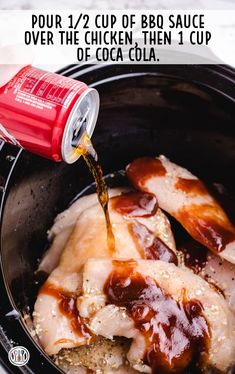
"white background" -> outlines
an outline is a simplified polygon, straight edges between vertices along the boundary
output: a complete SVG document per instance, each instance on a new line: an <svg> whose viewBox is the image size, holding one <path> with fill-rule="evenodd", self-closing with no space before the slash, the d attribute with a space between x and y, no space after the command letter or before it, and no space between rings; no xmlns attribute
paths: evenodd
<svg viewBox="0 0 235 374"><path fill-rule="evenodd" d="M40 0L0 0L0 9L36 9L40 8L49 9L57 8L58 9L90 9L204 9L235 9L235 0L110 0Z"/></svg>
<svg viewBox="0 0 235 374"><path fill-rule="evenodd" d="M150 46L154 49L160 64L188 64L228 63L235 66L235 10L134 10L114 10L103 10L102 15L105 21L115 14L116 22L114 26L108 23L108 28L102 28L102 18L99 10L54 10L0 10L0 45L5 46L17 44L21 45L23 49L19 48L14 54L14 58L11 50L1 50L0 59L1 64L28 64L28 51L32 52L35 64L55 64L59 62L64 65L75 63L133 63L157 63L157 59L144 59L143 52L137 60L134 56L135 52L135 43L139 47L143 38L141 32L141 20L144 13L148 20L150 16L155 17L159 16L164 17L163 30L157 28L157 26L142 29L143 30L157 30L161 33L170 31L172 35L171 45L159 43ZM87 30L84 26L86 22L83 17L89 17L88 26L90 31L105 32L127 31L134 30L134 39L132 44L128 46L122 45L123 59L116 58L118 48L109 44L103 45L103 43L96 45L92 44L86 45L84 38L84 34ZM198 21L194 30L193 26L183 28L179 27L170 29L168 20L171 13L175 20L180 14L181 18L196 15L197 19L200 13L203 18L204 28L198 30ZM79 45L69 44L61 45L58 29L71 32L68 27L71 14L73 15L74 23L83 16L76 31L79 35ZM47 32L53 32L53 43L48 45L47 39L28 45L24 45L25 30L45 36ZM47 23L37 24L32 29L32 17L54 19L58 13L62 21L62 28L56 29L54 22L52 29L50 23L47 28ZM195 43L195 37L190 45L190 35L204 34L209 31L212 36L208 46ZM134 28L123 28L122 20L126 15L130 16L134 13L135 19ZM84 49L89 46L90 59L77 60L77 48ZM111 50L113 54L107 53L104 58L102 54L96 55L97 47ZM182 30L184 43L179 43L181 30ZM124 52L129 50L133 51L132 57L127 52L127 59ZM95 19L99 19L97 27Z"/></svg>
<svg viewBox="0 0 235 374"><path fill-rule="evenodd" d="M40 8L49 9L85 9L89 10L94 9L169 9L235 9L235 0L55 0L0 0L0 9L10 10L11 9L36 9ZM211 52L218 53L223 60L231 65L235 66L235 61L231 61L231 59L226 57L226 52L231 48L232 42L230 41L231 35L234 31L232 27L225 27L221 24L220 28L222 36L226 32L226 42L221 41L221 47L219 51L216 50ZM57 64L57 66L51 65L46 67L52 70L55 70L62 65ZM235 26L235 19L234 24Z"/></svg>

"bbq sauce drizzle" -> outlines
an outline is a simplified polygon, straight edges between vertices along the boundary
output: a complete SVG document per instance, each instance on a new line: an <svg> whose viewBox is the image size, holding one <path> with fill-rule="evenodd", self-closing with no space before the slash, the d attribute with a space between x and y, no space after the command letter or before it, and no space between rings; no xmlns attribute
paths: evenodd
<svg viewBox="0 0 235 374"><path fill-rule="evenodd" d="M181 208L175 216L183 225L185 228L194 239L204 245L216 254L224 250L229 243L235 241L235 230L227 220L224 216L224 221L221 222L221 219L218 219L217 207L209 204L202 204L198 205L192 204L191 205Z"/></svg>
<svg viewBox="0 0 235 374"><path fill-rule="evenodd" d="M161 160L155 158L149 157L142 157L132 161L130 165L129 164L126 171L127 175L127 176L135 188L139 190L148 192L147 188L145 186L146 181L150 178L156 176L160 177L164 177L167 173L167 172Z"/></svg>
<svg viewBox="0 0 235 374"><path fill-rule="evenodd" d="M121 195L113 197L111 200L112 204L112 208L121 215L129 217L143 217L145 218L150 217L156 214L158 209L158 203L156 198L153 194L140 192L136 191L131 191Z"/></svg>
<svg viewBox="0 0 235 374"><path fill-rule="evenodd" d="M216 253L223 251L229 243L235 241L235 231L233 226L224 212L215 199L214 198L212 204L198 204L200 205L193 204L181 208L176 216L183 223L185 227L190 233L192 237L202 244L206 246ZM187 194L194 196L199 196L208 195L209 192L203 182L198 179L192 179L178 178L175 184L176 189L180 190Z"/></svg>
<svg viewBox="0 0 235 374"><path fill-rule="evenodd" d="M178 265L178 260L176 254L159 238L155 236L153 232L144 225L138 222L133 223L129 224L128 229L132 237L141 256L141 258L153 260L159 260L170 263L175 263L173 264Z"/></svg>
<svg viewBox="0 0 235 374"><path fill-rule="evenodd" d="M144 225L136 220L134 220L128 224L128 230L136 246L141 258L145 259L160 260L173 263L178 264L177 256L161 239L155 236L155 234ZM153 194L135 191L132 191L115 197L111 198L111 205L114 210L123 216L131 218L137 218L139 217L148 218L155 215L158 209L158 203L156 198Z"/></svg>
<svg viewBox="0 0 235 374"><path fill-rule="evenodd" d="M183 294L180 301L174 300L171 296L166 294L152 277L141 275L136 269L137 263L133 260L121 261L113 260L113 270L109 276L105 284L104 291L107 297L107 302L121 307L125 307L128 314L135 322L135 326L142 334L145 338L146 346L147 347L144 359L144 363L150 366L153 374L181 373L185 373L188 368L196 368L197 372L201 372L199 366L203 364L206 359L208 353L210 338L210 330L203 313L203 307L198 300L187 300L186 290Z"/></svg>
<svg viewBox="0 0 235 374"><path fill-rule="evenodd" d="M55 285L47 281L40 289L39 293L51 296L58 300L58 306L59 310L70 322L70 326L72 331L76 333L78 336L86 338L88 343L91 341L92 337L91 333L86 326L82 317L80 317L76 304L77 300L77 295L63 289L62 289Z"/></svg>

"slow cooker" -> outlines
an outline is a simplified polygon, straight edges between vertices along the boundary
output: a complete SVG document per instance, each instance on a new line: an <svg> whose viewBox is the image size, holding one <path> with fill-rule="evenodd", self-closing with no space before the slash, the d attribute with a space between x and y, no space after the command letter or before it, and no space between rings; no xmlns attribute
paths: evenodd
<svg viewBox="0 0 235 374"><path fill-rule="evenodd" d="M137 65L98 65L82 66L72 65L60 70L62 74L82 81L98 89L101 99L100 113L93 137L93 141L105 174L122 169L133 159L138 156L164 154L175 162L181 164L203 179L223 184L232 195L235 187L234 170L235 156L235 71L228 66L190 65L149 66ZM93 181L81 158L74 164L56 163L28 153L8 144L0 143L1 256L0 319L1 364L7 373L56 373L61 372L43 352L26 327L23 317L32 310L40 283L40 279L35 278L35 271L42 256L47 247L47 233L57 213L65 209L76 194ZM10 348L17 345L25 346L30 351L30 359L27 365L20 367L13 366L8 360L8 352Z"/></svg>

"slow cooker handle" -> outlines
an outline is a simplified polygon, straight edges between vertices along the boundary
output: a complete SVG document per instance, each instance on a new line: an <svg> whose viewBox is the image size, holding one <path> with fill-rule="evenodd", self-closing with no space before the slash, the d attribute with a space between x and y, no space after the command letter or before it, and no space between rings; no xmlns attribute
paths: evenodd
<svg viewBox="0 0 235 374"><path fill-rule="evenodd" d="M19 156L21 154L22 150L17 147L10 144L5 143L3 140L0 140L0 220L2 211L4 198L9 180L12 172Z"/></svg>

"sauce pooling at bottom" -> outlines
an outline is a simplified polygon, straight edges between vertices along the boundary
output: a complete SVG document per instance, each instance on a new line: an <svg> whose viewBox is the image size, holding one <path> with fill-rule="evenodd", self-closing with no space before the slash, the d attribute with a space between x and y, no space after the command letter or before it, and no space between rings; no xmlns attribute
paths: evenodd
<svg viewBox="0 0 235 374"><path fill-rule="evenodd" d="M182 300L177 302L171 296L166 294L152 277L148 276L144 276L136 270L136 262L132 260L123 261L113 260L113 270L107 280L104 287L104 292L107 296L108 303L114 304L121 307L125 307L129 316L134 320L136 328L144 335L146 343L146 350L144 363L150 366L153 374L180 373L186 373L186 369L192 365L198 368L197 372L200 372L199 365L203 363L206 359L210 340L210 330L206 320L203 314L203 308L201 304L198 300L188 300L184 294Z"/></svg>

